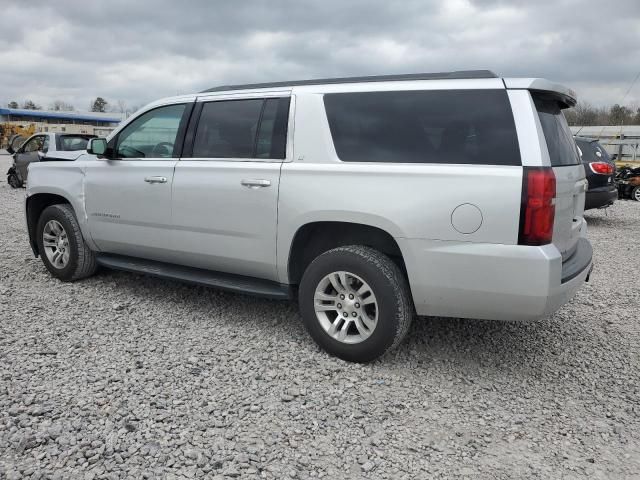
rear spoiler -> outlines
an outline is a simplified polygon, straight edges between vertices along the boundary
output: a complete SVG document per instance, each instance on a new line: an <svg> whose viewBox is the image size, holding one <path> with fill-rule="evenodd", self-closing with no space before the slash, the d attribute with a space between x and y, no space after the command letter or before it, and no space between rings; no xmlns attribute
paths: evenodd
<svg viewBox="0 0 640 480"><path fill-rule="evenodd" d="M576 93L571 89L560 84L539 78L504 78L503 80L507 89L524 89L542 93L558 99L564 106L564 108L569 108L575 106L577 99Z"/></svg>

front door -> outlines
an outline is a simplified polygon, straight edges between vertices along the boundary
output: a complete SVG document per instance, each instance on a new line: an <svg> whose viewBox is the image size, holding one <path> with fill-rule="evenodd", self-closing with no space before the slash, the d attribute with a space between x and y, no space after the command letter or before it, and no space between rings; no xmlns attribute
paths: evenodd
<svg viewBox="0 0 640 480"><path fill-rule="evenodd" d="M174 169L181 146L181 140L189 109L186 104L176 104L157 108L144 113L132 121L109 142L108 158L99 158L87 163L85 182L86 204L89 230L92 238L101 251L156 260L165 260L169 243L169 230L171 226L171 204Z"/></svg>
<svg viewBox="0 0 640 480"><path fill-rule="evenodd" d="M175 262L196 267L277 281L276 258L277 211L280 169L286 155L286 136L289 106L289 98L247 98L206 102L194 110L194 117L199 116L192 145L185 146L185 155L177 164L174 178L172 247Z"/></svg>
<svg viewBox="0 0 640 480"><path fill-rule="evenodd" d="M28 167L30 163L40 161L40 158L48 151L48 135L36 135L29 139L18 151L15 155L15 163L17 172L23 181L26 181L27 177Z"/></svg>

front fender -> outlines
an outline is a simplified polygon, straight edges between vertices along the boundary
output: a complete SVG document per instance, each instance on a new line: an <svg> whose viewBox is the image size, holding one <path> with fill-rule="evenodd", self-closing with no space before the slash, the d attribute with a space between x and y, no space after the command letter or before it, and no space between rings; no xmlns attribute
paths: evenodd
<svg viewBox="0 0 640 480"><path fill-rule="evenodd" d="M88 218L85 207L84 179L85 175L84 167L81 163L73 162L40 162L30 165L27 186L27 194L25 202L25 209L31 244L33 245L32 237L34 226L29 224L34 219L29 219L27 205L39 195L52 195L64 198L73 208L84 239L92 250L97 250L97 246L93 242L88 227Z"/></svg>

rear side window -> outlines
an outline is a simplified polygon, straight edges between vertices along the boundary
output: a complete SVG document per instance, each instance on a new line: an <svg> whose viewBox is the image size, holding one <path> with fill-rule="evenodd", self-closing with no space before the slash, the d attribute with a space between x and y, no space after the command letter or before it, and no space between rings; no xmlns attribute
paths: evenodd
<svg viewBox="0 0 640 480"><path fill-rule="evenodd" d="M324 99L329 125L338 157L346 162L431 163L509 165L521 165L518 141L510 104L505 90L441 90L437 91L405 91L326 94Z"/></svg>
<svg viewBox="0 0 640 480"><path fill-rule="evenodd" d="M580 164L580 160L574 139L559 105L557 101L552 99L539 96L534 96L534 101L538 114L548 149L550 158L551 166L567 166Z"/></svg>
<svg viewBox="0 0 640 480"><path fill-rule="evenodd" d="M286 152L286 138L288 117L290 98L283 98L281 99L266 99L257 139L256 148L256 158L263 158L284 159Z"/></svg>
<svg viewBox="0 0 640 480"><path fill-rule="evenodd" d="M90 137L80 136L65 135L60 137L59 145L59 149L65 151L74 151L85 150L87 146Z"/></svg>
<svg viewBox="0 0 640 480"><path fill-rule="evenodd" d="M257 99L219 101L204 103L195 135L192 156L198 158L265 158L284 159L286 147L286 127L288 116L289 98Z"/></svg>

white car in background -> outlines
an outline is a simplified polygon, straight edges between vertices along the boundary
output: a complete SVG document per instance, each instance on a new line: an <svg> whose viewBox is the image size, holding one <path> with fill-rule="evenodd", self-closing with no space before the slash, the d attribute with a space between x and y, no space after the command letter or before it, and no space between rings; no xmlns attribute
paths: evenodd
<svg viewBox="0 0 640 480"><path fill-rule="evenodd" d="M26 183L29 165L34 162L59 160L66 161L73 161L86 152L88 142L95 135L56 133L37 133L30 137L19 146L22 137L15 137L7 150L12 155L15 161L7 173L8 184L14 188L20 188Z"/></svg>

